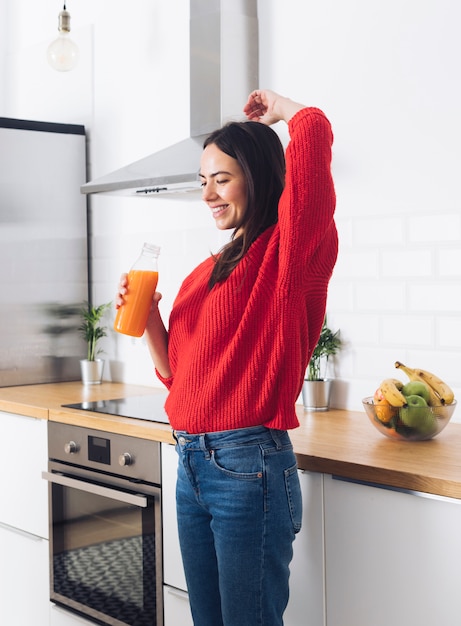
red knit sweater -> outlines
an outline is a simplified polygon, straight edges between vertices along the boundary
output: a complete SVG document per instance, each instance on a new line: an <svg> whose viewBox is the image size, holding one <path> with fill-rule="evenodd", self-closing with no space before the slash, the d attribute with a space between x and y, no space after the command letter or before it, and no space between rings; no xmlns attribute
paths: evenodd
<svg viewBox="0 0 461 626"><path fill-rule="evenodd" d="M198 266L183 282L172 309L169 325L169 360L173 375L166 379L157 374L169 390L165 407L173 429L197 433L226 430L261 425L278 429L290 429L298 426L294 403L299 395L308 361L318 339L325 313L328 284L336 261L338 246L336 228L334 224L335 193L330 171L332 134L329 122L319 109L305 107L289 121L290 141L286 153L287 168L286 183L279 205L279 221L260 235L227 279L209 291L208 282L214 261L211 257Z"/></svg>

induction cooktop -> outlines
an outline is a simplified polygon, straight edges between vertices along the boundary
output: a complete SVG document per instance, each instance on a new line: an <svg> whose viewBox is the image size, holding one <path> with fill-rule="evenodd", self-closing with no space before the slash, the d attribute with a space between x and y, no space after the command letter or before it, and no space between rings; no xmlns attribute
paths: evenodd
<svg viewBox="0 0 461 626"><path fill-rule="evenodd" d="M104 400L86 401L79 403L67 404L61 405L66 408L71 408L124 417L133 418L155 422L168 423L168 418L164 409L166 394L160 393L153 395L146 395Z"/></svg>

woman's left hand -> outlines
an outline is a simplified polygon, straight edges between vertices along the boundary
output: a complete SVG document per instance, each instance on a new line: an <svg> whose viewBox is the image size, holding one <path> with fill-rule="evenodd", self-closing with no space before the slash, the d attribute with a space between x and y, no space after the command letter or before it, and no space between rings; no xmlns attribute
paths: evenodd
<svg viewBox="0 0 461 626"><path fill-rule="evenodd" d="M244 112L250 121L257 121L269 125L273 124L281 120L287 122L300 110L306 106L295 102L270 90L255 90L249 95L248 100L243 109Z"/></svg>

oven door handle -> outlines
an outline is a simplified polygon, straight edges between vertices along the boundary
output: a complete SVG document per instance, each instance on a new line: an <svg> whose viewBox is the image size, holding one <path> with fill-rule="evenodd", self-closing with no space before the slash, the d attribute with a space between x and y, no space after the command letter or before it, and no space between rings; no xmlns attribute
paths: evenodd
<svg viewBox="0 0 461 626"><path fill-rule="evenodd" d="M89 483L60 474L42 471L42 478L52 483L67 487L73 488L96 495L106 497L129 504L132 504L144 508L148 507L148 502L146 497L142 495L123 492L115 489Z"/></svg>

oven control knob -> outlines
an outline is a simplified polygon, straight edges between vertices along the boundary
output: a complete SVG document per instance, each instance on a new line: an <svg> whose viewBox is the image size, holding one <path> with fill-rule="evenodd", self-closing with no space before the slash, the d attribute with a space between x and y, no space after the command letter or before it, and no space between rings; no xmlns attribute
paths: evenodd
<svg viewBox="0 0 461 626"><path fill-rule="evenodd" d="M133 464L133 458L131 454L126 452L119 456L119 464L122 466L129 466Z"/></svg>
<svg viewBox="0 0 461 626"><path fill-rule="evenodd" d="M64 450L66 454L72 454L78 452L78 446L74 441L70 441L64 445Z"/></svg>

